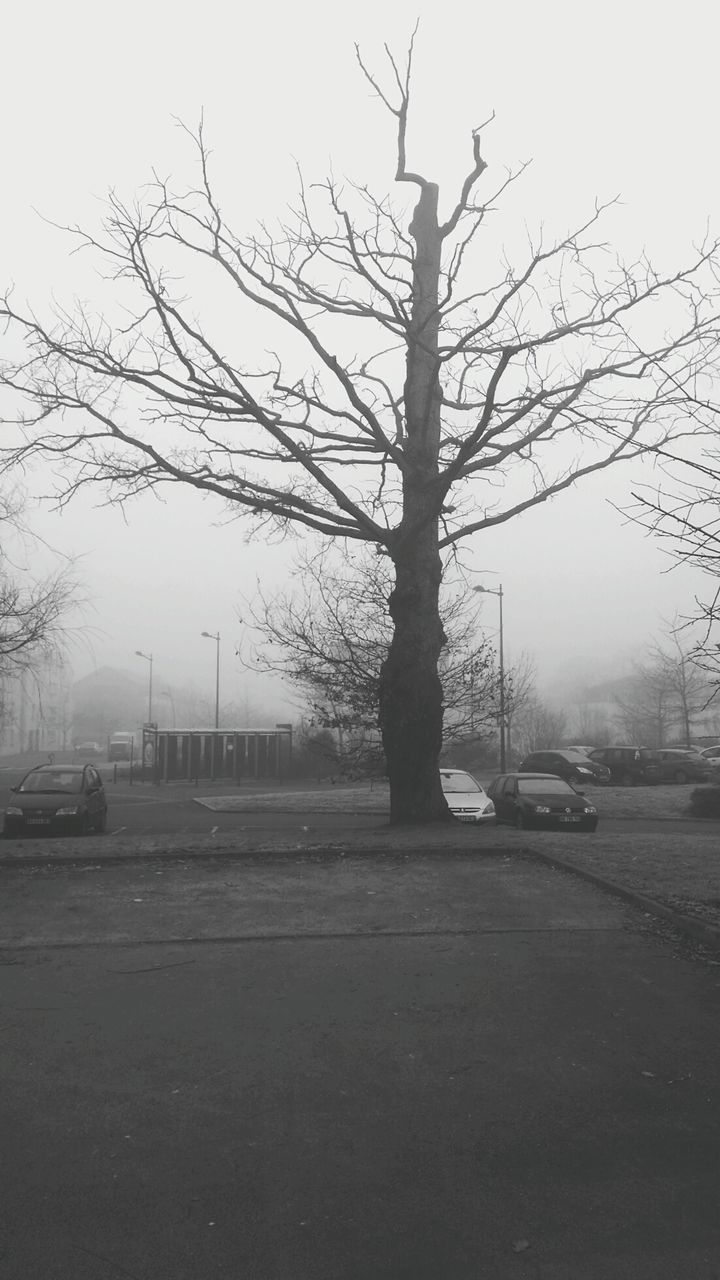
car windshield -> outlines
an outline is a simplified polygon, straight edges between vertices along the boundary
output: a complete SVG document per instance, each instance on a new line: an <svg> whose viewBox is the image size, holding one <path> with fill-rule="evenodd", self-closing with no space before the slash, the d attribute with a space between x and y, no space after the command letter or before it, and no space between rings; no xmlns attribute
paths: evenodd
<svg viewBox="0 0 720 1280"><path fill-rule="evenodd" d="M44 792L79 793L82 789L82 774L80 773L59 770L53 771L33 772L24 779L19 788L20 792Z"/></svg>
<svg viewBox="0 0 720 1280"><path fill-rule="evenodd" d="M570 749L565 749L561 752L559 754L565 758L587 760L587 755L585 752L575 748L568 748Z"/></svg>
<svg viewBox="0 0 720 1280"><path fill-rule="evenodd" d="M560 778L549 777L545 778L518 778L518 793L523 794L546 794L550 793L577 794L571 786Z"/></svg>
<svg viewBox="0 0 720 1280"><path fill-rule="evenodd" d="M482 793L483 789L477 781L470 775L466 773L445 773L441 772L441 782L444 793L467 793L471 792Z"/></svg>

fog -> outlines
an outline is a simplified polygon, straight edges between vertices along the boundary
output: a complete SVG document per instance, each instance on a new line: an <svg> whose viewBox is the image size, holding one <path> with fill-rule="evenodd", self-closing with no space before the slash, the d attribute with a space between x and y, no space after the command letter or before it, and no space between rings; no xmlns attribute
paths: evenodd
<svg viewBox="0 0 720 1280"><path fill-rule="evenodd" d="M716 198L716 15L707 5L605 4L600 11L571 4L515 4L504 11L464 3L366 4L356 12L336 4L245 6L128 3L119 10L70 2L62 6L14 7L5 30L3 200L0 210L0 279L15 282L17 298L41 310L48 298L102 308L111 287L86 256L71 256L67 235L50 223L96 225L109 187L130 199L155 170L190 182L194 155L177 120L194 128L202 112L225 212L238 230L248 230L294 201L299 164L307 180L345 174L381 192L393 191L394 139L391 124L356 67L353 43L358 40L368 61L380 65L383 40L401 52L419 15L410 146L414 166L447 184L449 200L467 170L470 130L494 111L496 121L484 136L484 155L497 173L532 158L532 166L508 199L507 240L518 243L524 225L566 228L601 200L622 196L609 224L619 251L632 259L644 246L661 267L684 263L714 213ZM121 508L104 504L103 493L84 491L61 512L33 499L53 491L53 476L36 470L23 478L30 498L26 517L41 539L26 553L27 570L38 574L53 562L48 548L72 560L87 601L72 620L72 662L78 677L107 664L146 675L138 650L153 654L158 683L213 688L216 649L201 631L221 632L221 697L241 703L247 697L280 715L288 704L282 689L253 672L247 602L259 580L268 594L287 585L297 544L249 535L249 527L193 491L145 495ZM615 509L629 505L632 484L657 478L636 464L597 474L581 487L473 539L463 551L463 561L489 585L504 585L506 653L533 655L542 682L599 680L626 668L675 616L689 614L706 584L689 566L674 567L661 547ZM490 634L498 626L494 599L487 596L483 616ZM502 207L495 234L503 236Z"/></svg>

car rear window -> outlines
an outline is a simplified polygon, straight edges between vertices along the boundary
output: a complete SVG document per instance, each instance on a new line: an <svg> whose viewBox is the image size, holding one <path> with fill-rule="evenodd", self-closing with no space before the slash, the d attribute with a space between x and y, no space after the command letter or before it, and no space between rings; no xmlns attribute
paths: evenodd
<svg viewBox="0 0 720 1280"><path fill-rule="evenodd" d="M532 779L518 778L518 791L523 794L543 794L552 793L577 794L571 786L559 778L549 777L548 778Z"/></svg>

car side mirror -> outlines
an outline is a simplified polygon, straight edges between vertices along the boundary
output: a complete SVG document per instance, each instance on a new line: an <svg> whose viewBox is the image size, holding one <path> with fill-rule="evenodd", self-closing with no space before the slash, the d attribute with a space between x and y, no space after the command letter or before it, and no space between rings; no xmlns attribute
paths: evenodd
<svg viewBox="0 0 720 1280"><path fill-rule="evenodd" d="M17 793L19 789L17 785L12 785L9 790L13 793Z"/></svg>

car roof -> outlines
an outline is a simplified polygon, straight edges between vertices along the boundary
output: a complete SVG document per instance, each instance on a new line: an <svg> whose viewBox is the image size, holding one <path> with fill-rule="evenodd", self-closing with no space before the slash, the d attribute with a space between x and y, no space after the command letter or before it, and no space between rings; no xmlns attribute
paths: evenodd
<svg viewBox="0 0 720 1280"><path fill-rule="evenodd" d="M499 776L526 780L540 779L544 780L551 779L555 781L564 781L555 774L549 773L531 772L520 771L511 773L499 775Z"/></svg>
<svg viewBox="0 0 720 1280"><path fill-rule="evenodd" d="M445 774L459 774L467 776L471 776L470 771L465 769L451 768L443 766L440 766L440 773Z"/></svg>
<svg viewBox="0 0 720 1280"><path fill-rule="evenodd" d="M41 773L46 772L56 773L60 772L65 773L82 773L87 766L80 764L48 764L50 763L37 766L29 771L29 773Z"/></svg>

